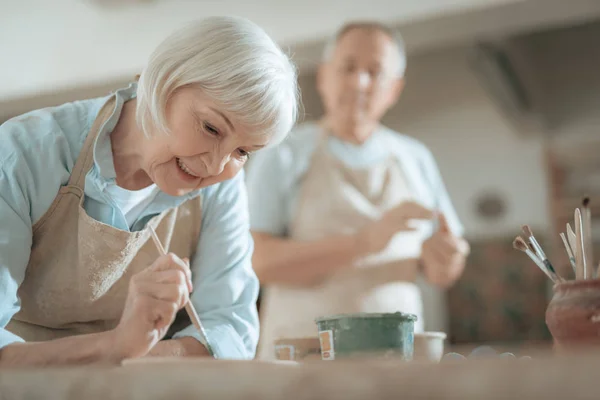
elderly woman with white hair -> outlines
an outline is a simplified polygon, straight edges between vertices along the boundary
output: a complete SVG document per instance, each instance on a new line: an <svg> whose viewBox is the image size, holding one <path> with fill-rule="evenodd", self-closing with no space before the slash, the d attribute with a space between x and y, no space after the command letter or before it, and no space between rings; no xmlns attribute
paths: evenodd
<svg viewBox="0 0 600 400"><path fill-rule="evenodd" d="M192 24L169 37L155 50L137 82L108 96L35 111L10 120L0 127L0 366L76 364L99 362L117 363L124 359L148 356L207 356L210 348L217 358L252 359L258 339L258 321L255 304L259 286L251 265L253 243L250 235L246 195L242 167L252 152L282 141L296 121L298 102L295 66L262 29L243 18L215 17ZM195 307L204 326L207 344L181 310L188 301ZM153 228L169 254L161 256L151 239Z"/></svg>

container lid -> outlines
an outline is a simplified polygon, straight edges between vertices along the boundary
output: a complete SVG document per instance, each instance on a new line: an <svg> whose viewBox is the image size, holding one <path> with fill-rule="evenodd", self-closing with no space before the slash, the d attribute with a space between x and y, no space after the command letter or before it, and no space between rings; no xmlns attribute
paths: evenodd
<svg viewBox="0 0 600 400"><path fill-rule="evenodd" d="M326 316L319 317L314 321L318 323L320 322L336 320L343 319L362 319L377 318L394 319L398 319L406 321L417 321L417 315L407 313L399 312L394 313L363 313L345 314L341 314Z"/></svg>
<svg viewBox="0 0 600 400"><path fill-rule="evenodd" d="M414 332L414 337L436 338L445 339L447 338L447 334L443 332L424 331L426 332Z"/></svg>

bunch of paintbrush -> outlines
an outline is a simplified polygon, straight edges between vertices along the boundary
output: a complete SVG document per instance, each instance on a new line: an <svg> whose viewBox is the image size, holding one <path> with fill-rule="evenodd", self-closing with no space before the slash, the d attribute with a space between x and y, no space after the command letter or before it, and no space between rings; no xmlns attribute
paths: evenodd
<svg viewBox="0 0 600 400"><path fill-rule="evenodd" d="M578 208L575 210L574 217L575 230L574 232L569 223L566 224L566 234L561 232L560 236L565 247L569 261L574 272L576 280L592 279L597 278L600 271L600 264L595 272L594 270L593 244L591 232L591 211L589 205L590 201L589 197L584 197L582 204L583 211ZM523 230L526 240L519 236L514 240L513 245L515 248L527 254L538 267L554 282L562 282L565 280L558 275L539 244L535 238L529 226L525 225Z"/></svg>
<svg viewBox="0 0 600 400"><path fill-rule="evenodd" d="M555 283L562 282L565 280L560 276L559 276L540 245L529 226L525 225L522 229L526 240L519 236L517 236L513 242L513 247L527 254L532 261Z"/></svg>

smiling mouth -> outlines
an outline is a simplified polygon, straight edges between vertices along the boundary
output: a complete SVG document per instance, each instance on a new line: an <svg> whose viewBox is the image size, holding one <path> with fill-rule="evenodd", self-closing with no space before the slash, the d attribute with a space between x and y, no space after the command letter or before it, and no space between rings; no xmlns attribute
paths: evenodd
<svg viewBox="0 0 600 400"><path fill-rule="evenodd" d="M180 169L185 173L191 177L196 178L200 178L199 176L194 173L185 165L181 159L177 158L176 157L177 164Z"/></svg>

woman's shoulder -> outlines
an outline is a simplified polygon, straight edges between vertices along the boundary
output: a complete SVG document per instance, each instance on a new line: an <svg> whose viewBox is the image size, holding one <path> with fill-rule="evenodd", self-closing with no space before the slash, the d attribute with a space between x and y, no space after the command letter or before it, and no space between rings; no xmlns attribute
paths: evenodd
<svg viewBox="0 0 600 400"><path fill-rule="evenodd" d="M236 220L240 218L244 220L247 219L247 192L245 182L244 170L242 170L232 178L201 189L198 192L202 206L203 220L203 224L213 220L232 219Z"/></svg>
<svg viewBox="0 0 600 400"><path fill-rule="evenodd" d="M66 184L92 122L102 103L102 99L90 99L32 111L11 119L0 125L0 172L10 179L0 181L0 191L13 195L27 203L26 210L34 223L49 207L61 186Z"/></svg>
<svg viewBox="0 0 600 400"><path fill-rule="evenodd" d="M92 123L100 107L103 103L103 99L99 98L72 102L57 106L34 110L13 118L0 125L0 166L7 162L11 157L33 154L42 158L45 154L53 158L60 157L60 153L64 153L62 158L67 157L74 160L79 152Z"/></svg>
<svg viewBox="0 0 600 400"><path fill-rule="evenodd" d="M244 178L245 180L245 172L242 168L236 175L231 178L209 186L202 188L194 195L191 196L201 195L203 201L221 195L225 192L237 192L245 189Z"/></svg>

